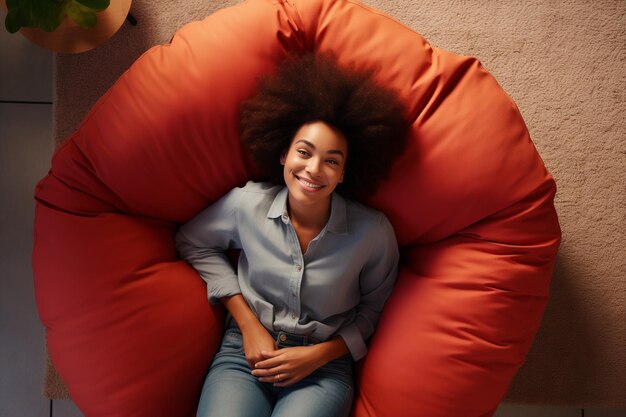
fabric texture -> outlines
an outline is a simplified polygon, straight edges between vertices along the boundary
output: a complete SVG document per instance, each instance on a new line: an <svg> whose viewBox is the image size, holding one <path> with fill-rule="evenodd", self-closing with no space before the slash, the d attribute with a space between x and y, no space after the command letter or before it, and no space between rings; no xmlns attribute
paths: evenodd
<svg viewBox="0 0 626 417"><path fill-rule="evenodd" d="M536 333L547 301L549 283L560 235L553 200L556 186L533 145L517 107L476 59L458 55L431 46L415 32L365 5L348 1L306 1L280 2L252 0L181 28L168 45L152 48L137 61L96 104L76 132L57 150L50 174L38 185L33 264L38 308L47 330L49 351L75 402L88 415L191 415L197 401L203 375L218 344L222 312L207 305L203 283L189 266L176 259L173 238L176 227L253 175L237 141L237 107L253 93L258 75L270 73L288 51L335 51L342 61L380 68L378 81L397 90L406 104L413 125L408 150L396 163L389 178L367 203L384 212L394 226L401 249L400 277L358 373L359 391L352 414L359 416L429 415L434 417L489 416L504 396Z"/></svg>
<svg viewBox="0 0 626 417"><path fill-rule="evenodd" d="M190 263L207 284L208 297L211 303L219 303L219 298L241 294L266 329L311 336L324 342L335 335L341 336L355 360L361 359L367 352L366 341L372 334L397 277L399 255L393 229L384 215L333 193L330 218L327 224L317 237L311 241L304 255L287 211L288 187L266 183L248 182L243 188L236 188L181 227L175 239L181 257ZM227 250L241 249L236 272L227 255Z"/></svg>

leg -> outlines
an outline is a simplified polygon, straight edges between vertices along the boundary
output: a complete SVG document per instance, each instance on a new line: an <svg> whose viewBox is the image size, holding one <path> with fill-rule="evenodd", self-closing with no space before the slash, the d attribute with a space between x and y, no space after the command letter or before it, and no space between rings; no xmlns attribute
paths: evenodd
<svg viewBox="0 0 626 417"><path fill-rule="evenodd" d="M354 391L354 383L352 373L352 357L345 356L329 363L316 371L308 377L290 387L282 388L279 393L272 417L288 417L292 416L305 417L348 417L351 408Z"/></svg>
<svg viewBox="0 0 626 417"><path fill-rule="evenodd" d="M242 346L241 335L237 329L228 329L225 334L220 349L211 366L203 387L197 413L197 417L257 417L270 416L273 406L272 395L265 385L252 376L244 355Z"/></svg>

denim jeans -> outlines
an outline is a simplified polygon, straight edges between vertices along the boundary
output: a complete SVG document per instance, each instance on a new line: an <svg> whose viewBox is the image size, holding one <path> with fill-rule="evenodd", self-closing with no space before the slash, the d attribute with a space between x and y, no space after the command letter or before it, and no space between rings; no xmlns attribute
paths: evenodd
<svg viewBox="0 0 626 417"><path fill-rule="evenodd" d="M332 361L320 368L304 379L288 387L275 387L270 383L259 382L252 374L244 355L241 333L236 326L231 326L225 332L220 348L213 361L204 383L197 413L198 417L347 417L351 408L354 388L353 373L353 361L349 354ZM307 339L300 337L291 337L282 333L276 336L279 342L279 347L307 344Z"/></svg>

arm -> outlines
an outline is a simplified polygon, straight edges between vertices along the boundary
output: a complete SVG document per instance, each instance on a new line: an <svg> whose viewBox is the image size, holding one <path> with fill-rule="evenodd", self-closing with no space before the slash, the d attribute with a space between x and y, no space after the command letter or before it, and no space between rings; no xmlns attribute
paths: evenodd
<svg viewBox="0 0 626 417"><path fill-rule="evenodd" d="M396 237L392 226L386 217L381 215L381 219L370 238L372 245L359 279L361 293L355 321L339 329L337 333L345 342L354 360L358 360L365 356L367 352L366 340L373 334L387 299L391 293L397 277L399 255Z"/></svg>
<svg viewBox="0 0 626 417"><path fill-rule="evenodd" d="M186 260L199 274L206 283L209 302L213 304L218 304L220 298L241 293L236 272L225 253L228 248L241 248L238 230L238 207L243 194L240 188L235 188L221 199L200 213L181 227L175 238L176 246L182 259Z"/></svg>
<svg viewBox="0 0 626 417"><path fill-rule="evenodd" d="M199 214L181 228L176 237L176 244L182 258L188 261L206 282L209 302L215 304L221 301L231 314L242 332L244 349L249 365L252 369L255 363L262 359L261 350L271 351L275 349L274 341L254 314L241 294L237 274L225 253L228 248L241 248L238 223L239 206L243 193L240 189L236 188L214 204Z"/></svg>
<svg viewBox="0 0 626 417"><path fill-rule="evenodd" d="M236 322L242 334L244 351L246 358L251 369L254 369L256 364L264 358L261 352L274 352L276 349L275 341L258 319L248 305L241 294L221 298L222 302L231 314Z"/></svg>

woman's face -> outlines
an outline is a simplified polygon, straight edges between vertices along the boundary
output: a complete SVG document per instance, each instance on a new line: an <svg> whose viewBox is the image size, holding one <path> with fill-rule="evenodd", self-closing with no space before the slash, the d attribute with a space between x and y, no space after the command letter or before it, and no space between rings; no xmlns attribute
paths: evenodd
<svg viewBox="0 0 626 417"><path fill-rule="evenodd" d="M284 167L283 173L285 182L288 188L292 203L309 204L328 203L332 192L343 179L345 165L348 154L347 140L339 131L322 122L314 122L302 126L296 133L289 148L281 157L281 163Z"/></svg>

